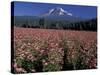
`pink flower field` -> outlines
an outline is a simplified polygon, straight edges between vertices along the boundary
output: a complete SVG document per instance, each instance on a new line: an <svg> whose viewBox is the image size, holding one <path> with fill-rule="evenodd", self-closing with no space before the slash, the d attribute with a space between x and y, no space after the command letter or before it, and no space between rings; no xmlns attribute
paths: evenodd
<svg viewBox="0 0 100 75"><path fill-rule="evenodd" d="M64 30L46 29L42 29L24 28L16 28L15 26L14 31L14 37L13 35L14 41L14 57L12 65L13 70L14 68L14 73L19 73L40 72L57 71L78 70L87 69L96 69L97 67L97 32L87 31L80 31L68 30Z"/></svg>

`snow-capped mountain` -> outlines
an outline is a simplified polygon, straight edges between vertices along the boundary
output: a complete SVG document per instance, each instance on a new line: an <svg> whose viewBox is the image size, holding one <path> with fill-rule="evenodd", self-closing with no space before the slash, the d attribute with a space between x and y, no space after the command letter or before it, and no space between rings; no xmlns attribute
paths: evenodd
<svg viewBox="0 0 100 75"><path fill-rule="evenodd" d="M42 17L48 20L63 20L72 21L76 21L83 20L81 18L77 17L71 13L67 11L60 7L55 7L57 8L53 8L49 10L47 11L49 12L44 13L41 15L39 16Z"/></svg>
<svg viewBox="0 0 100 75"><path fill-rule="evenodd" d="M74 22L84 20L82 18L78 17L77 18L74 14L73 16L74 12L73 14L68 11L67 11L60 7L55 7L57 8L53 8L47 11L48 12L44 11L46 13L41 13L40 15L32 16L15 16L15 19L19 20L17 21L25 20L26 22L27 18L29 20L38 20L42 18L43 18L48 21L63 21Z"/></svg>
<svg viewBox="0 0 100 75"><path fill-rule="evenodd" d="M58 7L51 9L46 13L41 16L51 16L49 15L58 16L66 16L64 15L69 16L73 16L72 13L70 13L66 11L62 8L61 7Z"/></svg>

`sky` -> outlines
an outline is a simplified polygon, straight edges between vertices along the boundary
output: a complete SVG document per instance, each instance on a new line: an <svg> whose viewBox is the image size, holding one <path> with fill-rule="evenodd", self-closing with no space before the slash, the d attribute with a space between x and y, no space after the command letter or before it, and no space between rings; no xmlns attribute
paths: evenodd
<svg viewBox="0 0 100 75"><path fill-rule="evenodd" d="M48 11L53 8L60 7L64 9L66 11L73 14L75 16L85 18L93 18L97 17L97 7L95 6L90 6L76 5L61 4L56 4L42 3L27 2L21 2L15 1L13 6L11 7L15 9L11 11L14 13L14 16L38 16L42 14L47 12Z"/></svg>

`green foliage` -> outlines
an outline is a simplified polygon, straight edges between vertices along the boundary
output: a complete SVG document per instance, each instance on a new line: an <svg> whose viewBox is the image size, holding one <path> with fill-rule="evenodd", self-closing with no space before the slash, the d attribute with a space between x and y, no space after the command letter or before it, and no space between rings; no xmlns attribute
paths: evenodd
<svg viewBox="0 0 100 75"><path fill-rule="evenodd" d="M30 69L34 68L34 63L32 61L25 59L23 60L22 61L22 67L26 69L26 68L30 70Z"/></svg>
<svg viewBox="0 0 100 75"><path fill-rule="evenodd" d="M19 58L16 58L16 62L20 67L22 64L23 59Z"/></svg>
<svg viewBox="0 0 100 75"><path fill-rule="evenodd" d="M39 51L33 50L35 49L30 49L31 52L34 57L38 57L39 55Z"/></svg>
<svg viewBox="0 0 100 75"><path fill-rule="evenodd" d="M44 72L53 71L59 71L60 69L59 65L55 64L54 64L48 63L50 64L45 65L43 69Z"/></svg>
<svg viewBox="0 0 100 75"><path fill-rule="evenodd" d="M14 19L14 25L17 27L32 28L38 28L53 29L65 29L78 30L82 30L93 31L97 31L97 18L90 19L85 21L78 21L72 22L74 21L60 20L50 20L49 18L49 20L45 18L41 18L27 17L22 17L24 16L20 17L22 16L18 17L20 16L16 16L14 17L15 21Z"/></svg>
<svg viewBox="0 0 100 75"><path fill-rule="evenodd" d="M81 52L81 46L80 48L81 42L78 40L74 40L75 46L75 52L76 50L75 54L75 58L71 60L73 61L71 62L73 65L73 69L77 70L82 69L87 69L88 67L86 63L85 64L86 60L86 55Z"/></svg>
<svg viewBox="0 0 100 75"><path fill-rule="evenodd" d="M44 27L45 29L44 22L44 18L41 18L39 21L40 28Z"/></svg>
<svg viewBox="0 0 100 75"><path fill-rule="evenodd" d="M35 63L27 59L25 59L17 58L16 63L26 70L27 72L31 72L31 69L34 69Z"/></svg>
<svg viewBox="0 0 100 75"><path fill-rule="evenodd" d="M88 65L83 62L85 62L82 58L81 56L77 58L76 67L75 65L76 69L76 70L87 69L88 67Z"/></svg>

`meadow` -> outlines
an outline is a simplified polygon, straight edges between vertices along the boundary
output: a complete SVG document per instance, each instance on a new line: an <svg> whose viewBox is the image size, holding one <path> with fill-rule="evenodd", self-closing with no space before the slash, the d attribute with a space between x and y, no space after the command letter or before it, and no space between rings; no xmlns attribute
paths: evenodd
<svg viewBox="0 0 100 75"><path fill-rule="evenodd" d="M50 29L26 28L22 28L14 27L14 57L12 65L13 70L14 68L14 73L20 73L41 72L58 71L76 70L89 69L96 69L97 67L97 32L87 31L68 30L60 30Z"/></svg>

